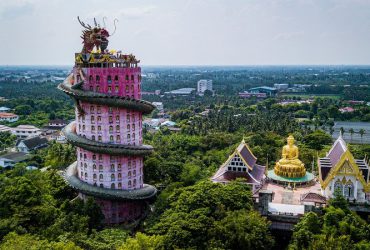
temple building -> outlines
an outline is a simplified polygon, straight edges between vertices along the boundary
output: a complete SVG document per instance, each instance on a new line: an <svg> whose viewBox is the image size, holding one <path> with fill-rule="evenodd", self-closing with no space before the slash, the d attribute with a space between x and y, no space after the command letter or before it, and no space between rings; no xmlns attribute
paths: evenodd
<svg viewBox="0 0 370 250"><path fill-rule="evenodd" d="M154 150L150 145L143 145L142 130L142 114L149 114L155 108L151 103L141 100L141 69L138 65L139 61L132 54L127 55L107 50L109 33L95 22L95 28L78 20L84 28L82 36L84 45L82 51L75 54L75 65L71 74L57 87L71 97L75 103L75 121L66 126L63 130L66 139L77 148L77 161L66 169L64 176L69 185L78 190L80 198L85 199L92 196L100 206L105 217L105 223L110 224L124 223L131 225L139 221L148 212L148 201L156 195L157 189L144 183L143 157Z"/></svg>
<svg viewBox="0 0 370 250"><path fill-rule="evenodd" d="M342 194L343 196L351 201L364 202L370 200L369 164L367 159L355 159L351 152L349 150L341 135L334 143L332 147L325 157L318 159L319 177L322 193L326 198L330 198L334 196L336 190Z"/></svg>
<svg viewBox="0 0 370 250"><path fill-rule="evenodd" d="M244 179L245 183L252 186L252 191L256 191L263 185L263 181L265 176L266 167L261 165L256 164L257 158L253 154L248 146L243 139L242 141L232 154L229 157L221 166L211 179L214 182L221 183L225 184L238 178Z"/></svg>

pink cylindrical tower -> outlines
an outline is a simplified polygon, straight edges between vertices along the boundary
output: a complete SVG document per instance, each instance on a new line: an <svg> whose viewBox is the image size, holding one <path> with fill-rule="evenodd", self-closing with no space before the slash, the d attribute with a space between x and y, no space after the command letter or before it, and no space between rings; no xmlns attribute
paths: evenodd
<svg viewBox="0 0 370 250"><path fill-rule="evenodd" d="M152 186L143 183L143 157L152 152L153 147L142 144L142 114L149 113L155 108L152 104L141 100L141 69L138 65L138 60L132 55L126 55L119 53L110 53L106 51L102 53L93 53L91 47L86 46L87 42L85 38L83 52L75 54L75 65L72 72L58 88L68 94L75 101L76 111L76 120L65 127L64 133L69 142L77 147L77 161L67 168L65 175L66 181L73 187L78 190L80 198L94 197L100 206L105 217L105 222L109 224L134 222L142 217L147 209L147 203L156 193L156 189ZM103 30L100 35L104 35Z"/></svg>

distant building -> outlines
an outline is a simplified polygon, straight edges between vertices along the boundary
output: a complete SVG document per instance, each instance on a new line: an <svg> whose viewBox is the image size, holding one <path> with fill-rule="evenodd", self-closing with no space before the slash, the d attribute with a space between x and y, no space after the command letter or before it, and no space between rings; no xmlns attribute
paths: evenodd
<svg viewBox="0 0 370 250"><path fill-rule="evenodd" d="M289 88L289 84L285 83L281 84L274 84L274 88L279 91L288 89Z"/></svg>
<svg viewBox="0 0 370 250"><path fill-rule="evenodd" d="M153 105L157 108L159 112L163 112L164 111L164 107L162 102L152 102Z"/></svg>
<svg viewBox="0 0 370 250"><path fill-rule="evenodd" d="M32 137L32 138L20 140L16 143L16 147L19 153L20 152L28 153L30 152L37 149L44 147L46 147L48 143L48 141L46 138L36 137Z"/></svg>
<svg viewBox="0 0 370 250"><path fill-rule="evenodd" d="M10 111L11 109L7 107L0 107L0 113L5 113Z"/></svg>
<svg viewBox="0 0 370 250"><path fill-rule="evenodd" d="M156 90L153 92L148 92L142 91L141 94L144 95L160 95L161 91L162 90Z"/></svg>
<svg viewBox="0 0 370 250"><path fill-rule="evenodd" d="M199 80L197 84L197 91L199 95L204 95L204 93L207 89L208 90L212 92L213 92L213 81L211 80Z"/></svg>
<svg viewBox="0 0 370 250"><path fill-rule="evenodd" d="M267 96L273 96L277 93L277 89L272 87L264 86L260 87L250 88L249 91L251 93L266 93Z"/></svg>
<svg viewBox="0 0 370 250"><path fill-rule="evenodd" d="M143 127L147 128L152 129L158 130L161 126L172 127L176 126L176 123L167 119L162 118L158 119L154 118L147 118L143 120Z"/></svg>
<svg viewBox="0 0 370 250"><path fill-rule="evenodd" d="M355 111L355 109L351 107L343 107L345 108L341 108L338 110L342 113L351 113Z"/></svg>
<svg viewBox="0 0 370 250"><path fill-rule="evenodd" d="M246 91L245 92L241 92L237 95L239 95L239 97L244 98L250 98L254 97L259 98L265 98L267 97L266 93L254 93Z"/></svg>
<svg viewBox="0 0 370 250"><path fill-rule="evenodd" d="M13 122L19 121L17 120L19 119L18 115L11 113L7 113L4 112L0 113L0 121Z"/></svg>
<svg viewBox="0 0 370 250"><path fill-rule="evenodd" d="M170 95L178 95L183 96L190 95L194 90L195 92L195 88L183 88L179 89L166 92L165 93L165 94Z"/></svg>
<svg viewBox="0 0 370 250"><path fill-rule="evenodd" d="M48 124L48 127L53 128L60 129L66 126L67 125L66 121L65 121L61 119L53 119L55 120L50 120Z"/></svg>
<svg viewBox="0 0 370 250"><path fill-rule="evenodd" d="M11 132L11 128L7 126L3 125L0 125L0 133L3 132Z"/></svg>
<svg viewBox="0 0 370 250"><path fill-rule="evenodd" d="M12 129L12 133L18 137L23 139L24 138L33 137L41 135L41 130L38 128L32 125L20 125Z"/></svg>
<svg viewBox="0 0 370 250"><path fill-rule="evenodd" d="M225 184L238 178L244 179L245 183L252 186L252 191L256 191L258 189L262 187L265 176L266 167L261 165L256 164L257 158L253 154L243 139L239 145L226 161L219 169L214 175L211 179L212 181Z"/></svg>
<svg viewBox="0 0 370 250"><path fill-rule="evenodd" d="M10 153L3 155L0 156L0 167L7 168L12 168L17 163L22 162L28 159L29 156L26 153L22 152L13 152L11 153Z"/></svg>
<svg viewBox="0 0 370 250"><path fill-rule="evenodd" d="M172 127L176 126L176 122L171 121L167 120L167 121L161 123L160 126Z"/></svg>
<svg viewBox="0 0 370 250"><path fill-rule="evenodd" d="M346 102L350 103L348 104L355 105L361 105L365 103L365 101L358 101L354 100L350 100Z"/></svg>
<svg viewBox="0 0 370 250"><path fill-rule="evenodd" d="M351 152L349 150L341 135L340 135L326 156L318 160L319 177L322 193L326 198L331 198L335 196L335 191L339 192L347 199L351 201L364 202L370 202L370 183L369 179L370 171L368 159L355 159Z"/></svg>

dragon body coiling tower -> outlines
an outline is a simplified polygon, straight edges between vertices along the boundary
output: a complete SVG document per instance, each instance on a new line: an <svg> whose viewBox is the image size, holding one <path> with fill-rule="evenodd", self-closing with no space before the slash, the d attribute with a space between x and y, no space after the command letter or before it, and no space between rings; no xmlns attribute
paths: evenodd
<svg viewBox="0 0 370 250"><path fill-rule="evenodd" d="M155 108L152 104L141 100L141 69L138 65L139 61L132 55L126 55L119 52L107 51L109 33L98 25L92 27L79 21L85 29L82 36L84 45L82 52L75 54L75 65L71 74L57 87L71 97L75 103L76 120L65 127L64 133L69 142L77 147L77 161L67 168L65 172L65 179L71 186L79 191L80 198L93 197L100 206L104 215L106 224L127 223L135 222L144 216L148 208L148 200L155 196L157 190L152 186L143 183L143 157L152 152L153 148L142 143L142 115L149 113ZM92 51L95 46L96 52Z"/></svg>

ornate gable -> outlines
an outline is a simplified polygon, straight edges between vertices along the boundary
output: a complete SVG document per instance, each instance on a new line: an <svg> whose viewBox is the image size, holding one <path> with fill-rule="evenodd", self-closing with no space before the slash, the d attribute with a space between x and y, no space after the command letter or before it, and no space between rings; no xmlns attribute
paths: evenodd
<svg viewBox="0 0 370 250"><path fill-rule="evenodd" d="M370 188L370 187L366 182L353 156L347 148L346 150L342 155L338 161L331 169L328 175L325 180L321 180L321 177L320 180L323 189L325 189L334 178L335 176L340 175L344 175L344 177L341 181L346 181L345 179L345 175L352 175L356 177L362 184L364 188L365 192L369 192Z"/></svg>
<svg viewBox="0 0 370 250"><path fill-rule="evenodd" d="M350 163L346 160L343 164L338 171L338 174L347 175L354 175L355 173L355 172L353 168Z"/></svg>

